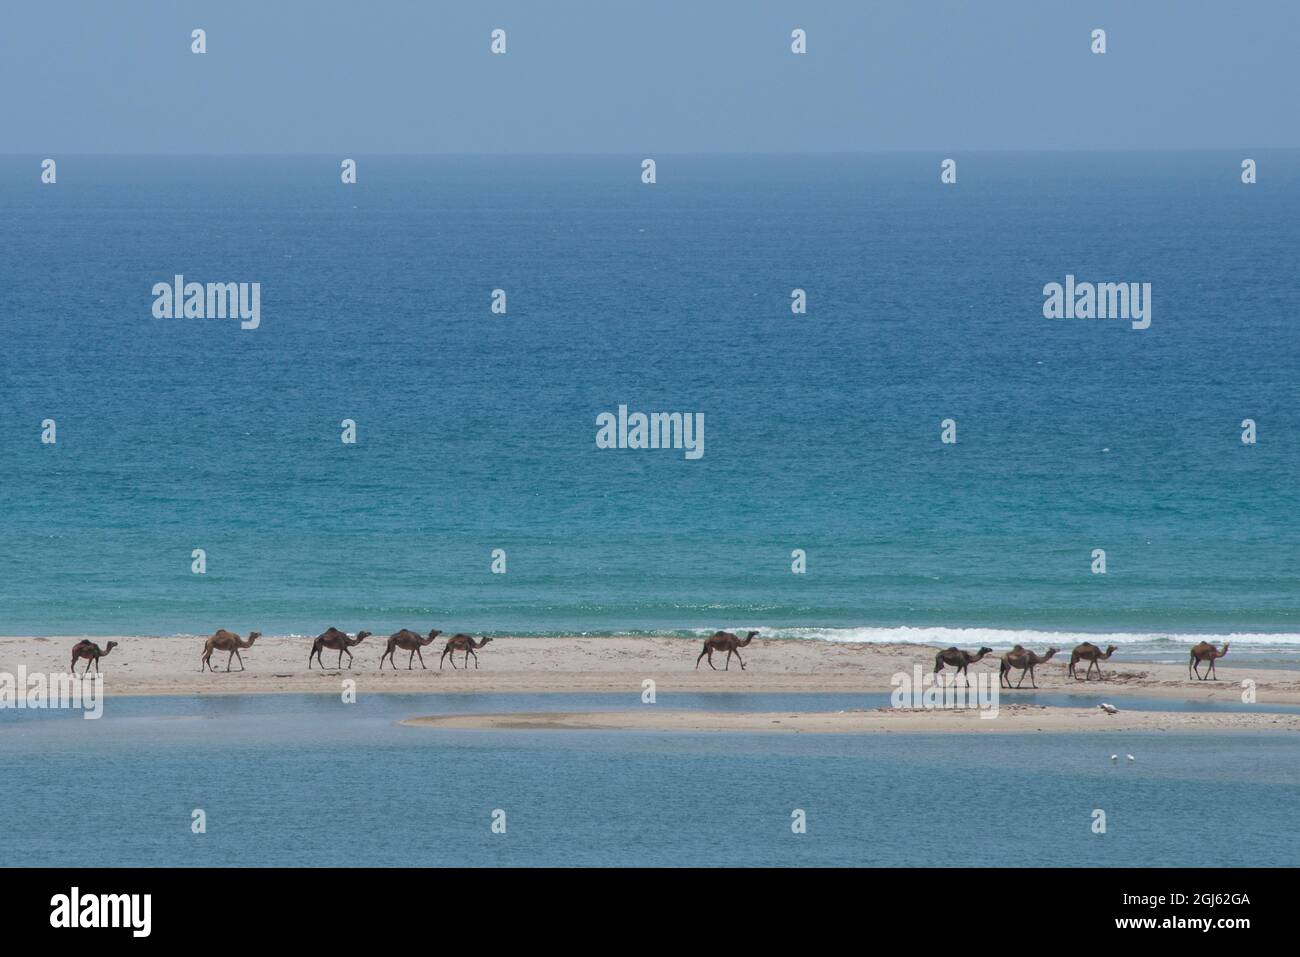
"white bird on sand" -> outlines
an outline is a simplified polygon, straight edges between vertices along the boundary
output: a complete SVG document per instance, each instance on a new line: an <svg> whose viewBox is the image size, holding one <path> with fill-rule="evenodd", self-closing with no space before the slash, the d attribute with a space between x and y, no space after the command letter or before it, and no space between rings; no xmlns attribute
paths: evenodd
<svg viewBox="0 0 1300 957"><path fill-rule="evenodd" d="M1098 707L1108 714L1117 714L1119 709L1108 703L1102 702Z"/></svg>
<svg viewBox="0 0 1300 957"><path fill-rule="evenodd" d="M1116 762L1118 758L1118 754L1113 754L1109 757L1112 762Z"/></svg>
<svg viewBox="0 0 1300 957"><path fill-rule="evenodd" d="M1135 761L1135 757L1131 754L1126 755L1127 759L1127 760L1131 762Z"/></svg>

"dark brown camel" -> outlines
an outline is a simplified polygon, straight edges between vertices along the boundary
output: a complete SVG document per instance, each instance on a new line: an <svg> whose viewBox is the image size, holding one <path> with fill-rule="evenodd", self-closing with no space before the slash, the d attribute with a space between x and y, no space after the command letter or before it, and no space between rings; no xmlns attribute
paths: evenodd
<svg viewBox="0 0 1300 957"><path fill-rule="evenodd" d="M492 639L486 636L476 643L472 637L462 633L458 633L447 640L440 661L440 670L443 666L443 661L447 658L448 654L457 651L465 651L464 663L467 670L469 657L473 654L476 670L478 666L478 658L474 650L482 648ZM451 659L455 671L454 653Z"/></svg>
<svg viewBox="0 0 1300 957"><path fill-rule="evenodd" d="M408 671L412 668L414 658L418 653L423 668L427 667L423 661L421 648L432 643L441 632L436 629L431 630L427 638L407 629L403 629L388 638L385 653L381 656L380 665L380 670L386 657L395 669L394 651L398 648L409 650L411 654L408 659Z"/></svg>
<svg viewBox="0 0 1300 957"><path fill-rule="evenodd" d="M347 653L349 657L349 670L353 663L353 656L349 648L359 644L372 633L360 631L355 639L350 639L346 633L331 627L315 639L309 658L309 671L313 655L324 670L323 661L321 657L322 650L326 648L339 651L339 659L336 668L341 668L341 659L343 654Z"/></svg>
<svg viewBox="0 0 1300 957"><path fill-rule="evenodd" d="M1198 679L1203 680L1210 678L1217 680L1216 664L1217 659L1226 655L1230 642L1225 642L1221 651L1217 649L1212 643L1202 641L1191 649L1189 661L1189 680L1194 670ZM1210 664L1206 677L1201 677L1199 670L1200 663L1208 660Z"/></svg>
<svg viewBox="0 0 1300 957"><path fill-rule="evenodd" d="M719 631L704 641L703 650L697 658L696 669L698 669L701 660L707 655L708 663L713 670L718 670L712 663L712 655L715 651L720 652L727 651L727 658L724 670L729 670L729 663L733 654L740 663L742 670L746 667L738 651L739 648L748 646L757 635L758 631L748 631L746 637L742 640L732 633Z"/></svg>
<svg viewBox="0 0 1300 957"><path fill-rule="evenodd" d="M1075 665L1080 661L1085 660L1089 661L1089 666L1085 673L1084 680L1088 680L1088 676L1095 666L1097 670L1099 680L1103 679L1099 664L1099 660L1108 660L1117 649L1115 645L1109 645L1104 654L1099 647L1089 642L1084 642L1073 649L1068 670L1069 676L1077 678Z"/></svg>
<svg viewBox="0 0 1300 957"><path fill-rule="evenodd" d="M1005 678L1006 687L1010 688L1009 671L1014 668L1022 671L1020 681L1014 686L1018 689L1021 685L1026 673L1031 677L1031 686L1037 688L1034 672L1035 665L1048 662L1059 650L1055 648L1049 648L1042 657L1018 645L1009 652L1002 656L1000 670L1000 688Z"/></svg>
<svg viewBox="0 0 1300 957"><path fill-rule="evenodd" d="M108 641L106 647L102 650L93 642L89 640L81 640L72 649L72 655L70 669L75 674L75 663L80 658L86 659L87 663L83 674L89 672L92 662L99 673L99 658L107 656L118 643L114 641Z"/></svg>
<svg viewBox="0 0 1300 957"><path fill-rule="evenodd" d="M228 661L226 671L231 671L231 661L238 656L241 664L241 671L245 670L239 650L243 648L251 648L254 643L262 634L251 631L246 641L240 639L239 635L224 629L220 629L206 640L201 662L201 671L206 667L210 670L214 671L210 663L210 658L215 650L229 651Z"/></svg>
<svg viewBox="0 0 1300 957"><path fill-rule="evenodd" d="M936 655L934 673L939 674L946 665L956 666L957 674L966 674L969 664L976 663L986 656L992 653L992 648L982 647L974 654L963 651L954 646L941 651Z"/></svg>

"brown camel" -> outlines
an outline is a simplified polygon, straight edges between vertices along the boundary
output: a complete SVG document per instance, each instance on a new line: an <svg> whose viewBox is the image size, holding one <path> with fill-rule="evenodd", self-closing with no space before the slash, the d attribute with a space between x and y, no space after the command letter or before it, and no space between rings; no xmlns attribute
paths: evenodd
<svg viewBox="0 0 1300 957"><path fill-rule="evenodd" d="M443 662L449 654L455 651L465 651L464 663L467 670L469 657L473 654L476 670L478 666L478 659L474 649L483 648L492 638L486 636L476 643L472 637L462 633L458 633L447 640L440 662L440 671L443 666ZM455 671L454 653L451 659Z"/></svg>
<svg viewBox="0 0 1300 957"><path fill-rule="evenodd" d="M1212 676L1212 680L1217 680L1216 665L1217 659L1226 655L1230 642L1225 642L1221 651L1217 649L1212 643L1202 641L1191 649L1189 661L1189 680L1194 669L1198 679L1203 681ZM1208 660L1210 664L1206 677L1201 677L1199 671L1200 663Z"/></svg>
<svg viewBox="0 0 1300 957"><path fill-rule="evenodd" d="M1010 688L1009 671L1014 668L1022 671L1020 680L1014 687L1019 688L1027 672L1031 678L1031 686L1037 688L1034 672L1035 665L1048 662L1059 650L1055 648L1049 648L1043 656L1039 656L1035 652L1025 650L1021 645L1016 645L1012 650L1002 656L1000 670L1000 687L1005 678L1006 687Z"/></svg>
<svg viewBox="0 0 1300 957"><path fill-rule="evenodd" d="M239 650L243 648L251 648L254 643L262 634L251 631L246 641L240 639L239 635L224 629L220 629L206 640L201 662L201 671L206 667L210 670L214 671L209 661L215 649L229 652L226 672L231 671L231 661L237 656L241 663L241 671L245 670Z"/></svg>
<svg viewBox="0 0 1300 957"><path fill-rule="evenodd" d="M1095 666L1096 670L1100 681L1102 674L1099 664L1099 660L1108 660L1117 649L1115 645L1109 645L1104 654L1099 647L1089 642L1084 642L1073 649L1068 670L1069 676L1077 678L1075 665L1082 660L1089 660L1089 666L1085 673L1084 680L1088 680L1088 676Z"/></svg>
<svg viewBox="0 0 1300 957"><path fill-rule="evenodd" d="M974 654L963 651L954 646L939 652L936 656L934 671L935 675L942 671L945 665L955 666L958 674L966 673L969 664L978 662L986 656L992 653L992 648L982 647Z"/></svg>
<svg viewBox="0 0 1300 957"><path fill-rule="evenodd" d="M411 630L403 629L388 638L385 653L381 656L380 665L381 671L384 659L388 658L390 664L395 668L395 661L393 657L395 649L409 650L411 654L408 659L408 671L412 666L414 657L418 654L423 668L427 667L423 661L421 648L432 643L441 632L436 629L431 630L426 638Z"/></svg>
<svg viewBox="0 0 1300 957"><path fill-rule="evenodd" d="M315 639L309 658L309 671L313 655L324 670L323 661L321 657L322 650L326 648L339 651L339 659L336 668L341 668L341 659L343 654L347 653L349 657L349 670L352 666L353 656L349 648L357 645L372 633L364 631L359 631L355 639L350 639L346 633L331 627Z"/></svg>
<svg viewBox="0 0 1300 957"><path fill-rule="evenodd" d="M99 672L99 659L103 656L107 656L118 643L114 641L108 641L106 647L102 650L93 642L89 640L81 640L73 648L70 669L75 674L75 663L80 657L88 660L83 674L88 672L93 662L97 673Z"/></svg>
<svg viewBox="0 0 1300 957"><path fill-rule="evenodd" d="M742 670L746 667L738 651L739 648L748 646L757 635L758 631L748 631L746 637L742 640L733 633L718 631L704 641L703 650L697 658L696 669L698 669L701 660L707 655L709 665L714 670L718 670L712 663L712 655L715 651L719 652L726 651L727 655L726 665L723 670L729 670L729 664L733 653L740 663Z"/></svg>

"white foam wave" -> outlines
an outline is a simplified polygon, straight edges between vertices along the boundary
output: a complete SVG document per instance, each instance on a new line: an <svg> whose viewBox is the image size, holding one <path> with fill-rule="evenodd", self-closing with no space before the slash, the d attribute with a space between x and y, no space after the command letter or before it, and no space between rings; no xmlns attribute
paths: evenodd
<svg viewBox="0 0 1300 957"><path fill-rule="evenodd" d="M750 624L726 628L734 633L757 629L760 637L818 640L843 643L951 645L1000 648L1016 645L1053 645L1066 647L1087 641L1102 645L1192 645L1202 641L1222 642L1230 641L1241 646L1300 646L1300 633L1083 632L1021 629L925 627L785 628L762 627ZM696 630L701 635L711 634L713 630Z"/></svg>

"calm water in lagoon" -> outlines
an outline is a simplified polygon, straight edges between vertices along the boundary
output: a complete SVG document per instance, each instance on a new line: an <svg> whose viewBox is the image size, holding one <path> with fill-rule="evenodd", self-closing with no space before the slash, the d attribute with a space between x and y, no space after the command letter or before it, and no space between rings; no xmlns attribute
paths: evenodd
<svg viewBox="0 0 1300 957"><path fill-rule="evenodd" d="M368 696L352 707L323 696L113 699L97 723L70 714L6 713L0 721L0 825L8 844L7 864L95 865L661 865L908 864L999 865L1294 865L1300 858L1300 840L1291 820L1300 795L1300 735L1246 734L1001 735L997 736L696 734L624 732L456 732L399 726L401 717L451 710L497 711L539 707L538 696ZM661 705L760 709L861 707L858 696L661 696ZM552 696L540 700L557 711L612 707L610 696ZM808 812L808 834L790 833L792 809ZM1107 834L1090 833L1093 808L1106 810ZM190 833L191 811L207 812L207 834ZM491 813L506 810L508 834L491 834ZM1207 812L1212 824L1189 825L1190 809ZM1136 762L1110 763L1114 752L1135 754ZM1028 832L1005 826L1012 817L1030 822Z"/></svg>

